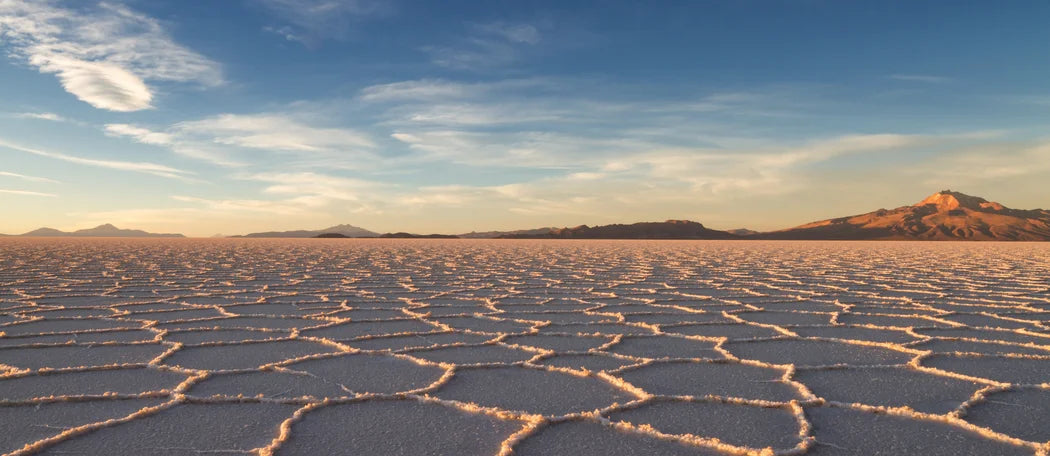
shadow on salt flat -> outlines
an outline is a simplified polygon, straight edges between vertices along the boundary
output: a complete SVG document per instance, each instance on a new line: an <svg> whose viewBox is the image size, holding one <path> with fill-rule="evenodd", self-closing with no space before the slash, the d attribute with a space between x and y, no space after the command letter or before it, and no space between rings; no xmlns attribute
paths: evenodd
<svg viewBox="0 0 1050 456"><path fill-rule="evenodd" d="M0 379L0 400L18 401L54 396L101 395L108 393L131 395L153 391L170 390L188 378L185 374L151 368L124 368L83 371L59 372Z"/></svg>
<svg viewBox="0 0 1050 456"><path fill-rule="evenodd" d="M65 334L7 337L0 337L0 347L7 347L32 344L56 344L71 343L86 344L110 342L142 342L151 341L156 338L156 333L148 330L116 330L112 331L89 332Z"/></svg>
<svg viewBox="0 0 1050 456"><path fill-rule="evenodd" d="M5 453L20 449L27 444L56 435L70 428L92 423L125 417L138 411L143 408L159 405L169 399L127 399L123 400L104 400L77 402L66 401L38 404L0 406L0 452Z"/></svg>
<svg viewBox="0 0 1050 456"><path fill-rule="evenodd" d="M930 328L928 329L916 329L915 332L922 335L933 337L958 338L962 338L1022 343L1032 343L1038 345L1043 345L1050 348L1050 334L1042 336L1030 334L1024 334L1006 330L977 329L963 328Z"/></svg>
<svg viewBox="0 0 1050 456"><path fill-rule="evenodd" d="M723 359L724 355L713 348L717 343L669 336L626 336L618 343L614 345L607 351L611 353L643 358L692 358Z"/></svg>
<svg viewBox="0 0 1050 456"><path fill-rule="evenodd" d="M606 315L595 315L572 312L552 312L548 313L513 313L493 314L494 317L529 321L535 323L549 322L556 323L606 323L619 321L616 316ZM520 330L511 332L522 332Z"/></svg>
<svg viewBox="0 0 1050 456"><path fill-rule="evenodd" d="M459 330L464 330L477 331L491 333L518 333L527 332L532 329L533 324L521 323L522 322L493 320L485 318L469 317L445 317L433 320Z"/></svg>
<svg viewBox="0 0 1050 456"><path fill-rule="evenodd" d="M461 365L491 363L513 363L528 360L535 357L538 353L496 345L483 345L479 346L461 346L430 349L422 349L403 353L413 357L435 362Z"/></svg>
<svg viewBox="0 0 1050 456"><path fill-rule="evenodd" d="M277 434L277 426L296 410L298 406L272 403L189 403L175 406L142 418L97 430L70 440L65 440L52 447L45 449L41 454L111 454L116 450L123 454L152 455L192 455L212 453L245 453L252 449L268 445Z"/></svg>
<svg viewBox="0 0 1050 456"><path fill-rule="evenodd" d="M325 338L333 340L343 340L372 335L386 335L404 333L423 333L443 330L439 326L415 319L405 319L401 320L392 320L369 322L351 322L318 328L305 330L300 334L307 336Z"/></svg>
<svg viewBox="0 0 1050 456"><path fill-rule="evenodd" d="M612 413L608 417L615 421L624 421L637 425L648 424L660 432L668 434L691 434L699 437L716 438L726 443L753 448L764 448L771 447L778 450L790 449L799 443L799 423L789 409L710 402L679 402L662 401L644 405L638 408Z"/></svg>
<svg viewBox="0 0 1050 456"><path fill-rule="evenodd" d="M852 365L885 365L906 363L917 355L880 347L861 345L833 341L813 340L781 339L777 340L730 342L725 344L724 348L739 358L756 360L774 364L793 364L797 367L843 364Z"/></svg>
<svg viewBox="0 0 1050 456"><path fill-rule="evenodd" d="M533 335L511 336L504 339L504 343L510 344L527 346L560 352L573 351L585 351L599 347L612 341L614 339L609 336L587 336L565 335L554 335L537 334Z"/></svg>
<svg viewBox="0 0 1050 456"><path fill-rule="evenodd" d="M214 309L188 309L184 310L162 311L153 311L133 313L126 315L122 315L121 318L139 321L156 321L160 323L166 323L174 321L206 318L221 317L225 315Z"/></svg>
<svg viewBox="0 0 1050 456"><path fill-rule="evenodd" d="M189 345L205 343L220 342L232 342L257 341L286 338L291 335L291 331L279 330L272 330L268 331L244 329L213 329L209 330L203 330L169 331L164 337L165 341L180 342Z"/></svg>
<svg viewBox="0 0 1050 456"><path fill-rule="evenodd" d="M968 399L979 389L987 385L970 381L924 373L906 368L848 368L844 369L798 370L794 376L795 380L807 385L815 395L831 401L893 407L908 406L917 411L936 414L945 414L951 412Z"/></svg>
<svg viewBox="0 0 1050 456"><path fill-rule="evenodd" d="M875 342L898 343L905 343L917 341L919 339L902 330L876 329L862 327L840 326L826 326L822 327L797 327L791 328L791 331L803 337L816 337L857 340Z"/></svg>
<svg viewBox="0 0 1050 456"><path fill-rule="evenodd" d="M626 322L641 323L656 325L665 325L689 323L702 323L723 322L727 320L720 314L714 313L691 313L675 314L658 313L654 314L629 314L624 316Z"/></svg>
<svg viewBox="0 0 1050 456"><path fill-rule="evenodd" d="M998 441L987 439L975 433L943 423L914 420L891 415L875 414L840 408L810 408L805 411L814 427L814 434L818 444L806 455L845 455L868 456L874 453L891 455L920 454L925 456L994 455L1033 455L1033 450Z"/></svg>
<svg viewBox="0 0 1050 456"><path fill-rule="evenodd" d="M395 351L413 348L422 348L460 343L467 344L473 344L485 342L493 339L498 336L459 333L426 333L399 336L370 338L343 342L349 346L364 350L391 350Z"/></svg>
<svg viewBox="0 0 1050 456"><path fill-rule="evenodd" d="M829 325L832 315L825 313L807 313L783 311L746 311L737 313L734 315L751 323L770 324L784 326L809 325Z"/></svg>
<svg viewBox="0 0 1050 456"><path fill-rule="evenodd" d="M451 380L432 395L445 399L450 399L510 410L546 415L563 415L568 413L593 410L606 407L617 402L622 403L637 399L634 395L629 394L593 377L579 377L563 373L520 367L496 367L459 369Z"/></svg>
<svg viewBox="0 0 1050 456"><path fill-rule="evenodd" d="M97 366L116 364L122 364L147 363L167 350L168 346L156 343L129 345L81 345L53 346L29 348L0 348L0 363L21 368L33 369L50 368L61 368Z"/></svg>
<svg viewBox="0 0 1050 456"><path fill-rule="evenodd" d="M931 340L918 343L910 347L921 350L930 350L934 352L945 353L961 352L968 353L991 354L1018 354L1044 356L1050 356L1050 346L1043 348L1030 347L992 342L959 341L953 340Z"/></svg>
<svg viewBox="0 0 1050 456"><path fill-rule="evenodd" d="M1050 409L1050 390L1034 388L1000 392L988 395L985 401L979 403L968 409L963 417L968 422L995 430L1020 439L1037 442L1050 442L1050 426L1048 426L1046 411Z"/></svg>
<svg viewBox="0 0 1050 456"><path fill-rule="evenodd" d="M329 353L340 351L334 347L309 341L297 340L288 340L284 341L239 343L230 345L196 346L185 347L164 360L163 364L191 369L212 370L226 370L256 368L263 365L314 354Z"/></svg>
<svg viewBox="0 0 1050 456"><path fill-rule="evenodd" d="M773 329L737 323L731 323L727 324L705 324L662 326L661 330L666 333L685 335L690 335L708 337L726 337L732 339L748 339L766 337L784 336L783 334Z"/></svg>
<svg viewBox="0 0 1050 456"><path fill-rule="evenodd" d="M456 455L495 454L499 452L501 442L523 426L522 421L502 420L482 414L472 414L438 404L417 402L413 400L379 400L326 406L306 413L301 420L292 424L291 439L279 448L277 455Z"/></svg>
<svg viewBox="0 0 1050 456"><path fill-rule="evenodd" d="M921 365L931 367L975 377L1010 383L1023 384L1038 384L1050 382L1050 359L1032 359L1013 357L988 356L982 357L956 356L935 354L921 361Z"/></svg>
<svg viewBox="0 0 1050 456"><path fill-rule="evenodd" d="M621 378L651 394L666 395L684 395L702 397L707 395L777 401L788 401L801 398L800 393L792 386L779 380L785 374L781 369L728 362L681 362L671 361L657 363L627 370L620 374Z"/></svg>
<svg viewBox="0 0 1050 456"><path fill-rule="evenodd" d="M614 370L628 365L637 364L637 362L632 360L619 358L603 354L595 353L593 354L578 354L556 355L542 360L536 363L543 365L573 369L585 369L596 372L599 371Z"/></svg>
<svg viewBox="0 0 1050 456"><path fill-rule="evenodd" d="M140 329L144 326L144 322L101 319L49 319L8 325L0 327L0 331L9 336L29 335L43 333L54 333L99 330L124 329Z"/></svg>
<svg viewBox="0 0 1050 456"><path fill-rule="evenodd" d="M280 330L309 328L331 323L324 320L293 317L243 317L239 316L181 322L163 323L156 325L156 329L179 330L204 329L216 328L225 329L273 329Z"/></svg>
<svg viewBox="0 0 1050 456"><path fill-rule="evenodd" d="M614 455L623 456L676 455L706 455L713 456L723 454L715 451L685 445L677 442L662 440L646 435L625 432L591 421L569 421L551 425L542 429L535 435L531 436L514 447L515 455L530 455L545 456L550 455L603 456Z"/></svg>
<svg viewBox="0 0 1050 456"><path fill-rule="evenodd" d="M587 334L614 335L621 334L628 335L632 334L639 335L650 335L654 333L651 329L635 326L628 326L620 324L603 323L589 324L558 324L556 323L540 328L540 334L567 334L571 335L580 334Z"/></svg>

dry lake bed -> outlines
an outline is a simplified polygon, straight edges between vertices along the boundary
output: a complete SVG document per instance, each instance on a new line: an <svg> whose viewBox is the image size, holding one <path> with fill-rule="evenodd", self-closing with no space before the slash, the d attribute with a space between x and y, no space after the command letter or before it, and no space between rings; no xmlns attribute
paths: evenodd
<svg viewBox="0 0 1050 456"><path fill-rule="evenodd" d="M1047 455L1050 443L1050 245L1022 243L636 241L234 240L1 239L0 252L0 454L246 454L495 455L806 454Z"/></svg>

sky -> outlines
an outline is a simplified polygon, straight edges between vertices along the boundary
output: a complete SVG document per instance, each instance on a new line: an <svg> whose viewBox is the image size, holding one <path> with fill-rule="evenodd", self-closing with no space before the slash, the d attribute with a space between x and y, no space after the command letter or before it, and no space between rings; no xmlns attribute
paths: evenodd
<svg viewBox="0 0 1050 456"><path fill-rule="evenodd" d="M227 0L0 0L0 233L17 234L44 226L69 230L102 224L195 236L319 228L346 223L375 230L443 233L688 219L719 229L780 229L822 219L911 204L947 188L1021 208L1050 207L1050 53L1050 1L797 0L593 1Z"/></svg>

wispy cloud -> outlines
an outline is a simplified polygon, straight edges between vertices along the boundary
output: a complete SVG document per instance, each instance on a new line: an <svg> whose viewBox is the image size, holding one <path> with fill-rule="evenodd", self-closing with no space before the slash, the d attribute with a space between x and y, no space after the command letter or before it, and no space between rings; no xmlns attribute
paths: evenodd
<svg viewBox="0 0 1050 456"><path fill-rule="evenodd" d="M440 66L456 69L482 69L508 65L518 60L521 56L524 48L537 45L542 41L542 34L539 28L531 24L523 23L494 22L483 24L470 24L468 35L457 43L446 45L432 45L421 48L431 57L431 62Z"/></svg>
<svg viewBox="0 0 1050 456"><path fill-rule="evenodd" d="M55 122L65 122L69 120L64 117L55 113L47 112L26 112L24 113L19 113L13 114L14 118L43 120Z"/></svg>
<svg viewBox="0 0 1050 456"><path fill-rule="evenodd" d="M107 124L104 129L107 135L115 137L126 137L143 144L165 147L181 155L231 167L243 167L248 158L257 157L259 152L296 155L309 161L336 157L341 159L347 167L373 160L376 145L368 134L349 128L318 126L293 114L275 113L254 114L224 114L175 124L162 131L132 124ZM251 156L239 161L238 156L247 156L251 152Z"/></svg>
<svg viewBox="0 0 1050 456"><path fill-rule="evenodd" d="M174 141L173 135L167 133L154 131L133 125L127 124L107 124L105 127L105 133L110 136L119 137L129 137L140 143L154 145L172 145Z"/></svg>
<svg viewBox="0 0 1050 456"><path fill-rule="evenodd" d="M8 177L15 178L27 181L35 182L48 183L60 183L56 180L48 178L31 176L10 172L0 171L0 177Z"/></svg>
<svg viewBox="0 0 1050 456"><path fill-rule="evenodd" d="M169 178L187 180L192 173L167 166L148 162L135 162L93 159L80 157L23 146L0 139L0 148L5 148L44 157L76 164L111 169L144 173Z"/></svg>
<svg viewBox="0 0 1050 456"><path fill-rule="evenodd" d="M145 81L191 82L206 86L220 85L223 81L219 64L174 42L158 21L119 4L101 3L93 7L78 9L62 8L48 1L2 0L0 4L0 34L5 38L12 56L23 60L43 73L55 74L66 91L96 108L115 111L135 111L152 108L154 92Z"/></svg>
<svg viewBox="0 0 1050 456"><path fill-rule="evenodd" d="M500 37L512 43L523 43L533 45L538 44L541 40L541 35L538 29L534 25L522 23L518 24L502 22L501 21L484 24L479 24L474 27L480 34Z"/></svg>
<svg viewBox="0 0 1050 456"><path fill-rule="evenodd" d="M361 18L389 14L393 9L391 2L378 0L256 0L254 1L284 23L280 25L267 27L266 30L280 35L290 41L296 41L312 47L327 39L344 39L351 33L354 23Z"/></svg>
<svg viewBox="0 0 1050 456"><path fill-rule="evenodd" d="M358 202L370 199L369 196L388 186L379 182L321 174L312 172L289 173L285 172L270 172L235 176L240 179L268 183L262 193L292 197L297 201L311 207L324 206L333 202Z"/></svg>
<svg viewBox="0 0 1050 456"><path fill-rule="evenodd" d="M465 84L439 80L408 81L373 86L362 89L357 98L375 104L381 120L376 127L390 129L389 136L415 152L420 160L447 161L467 165L536 168L569 168L598 165L607 160L651 150L689 147L734 148L762 142L772 134L747 127L761 119L775 116L784 119L776 124L787 126L808 107L785 90L716 93L672 99L632 99L630 86L608 88L597 82L530 79L506 80ZM594 93L595 87L617 91L619 97L612 99Z"/></svg>
<svg viewBox="0 0 1050 456"><path fill-rule="evenodd" d="M16 195L25 196L51 197L56 197L59 195L49 193L37 192L33 191L17 190L4 189L0 189L0 193Z"/></svg>
<svg viewBox="0 0 1050 456"><path fill-rule="evenodd" d="M934 84L940 84L954 81L950 78L941 76L917 74L895 74L888 76L891 79L902 81L918 82Z"/></svg>
<svg viewBox="0 0 1050 456"><path fill-rule="evenodd" d="M994 141L968 145L934 158L904 171L910 175L914 175L931 185L939 185L950 184L955 186L973 183L985 183L1036 176L1050 172L1050 140L1044 138L1039 140L1021 141Z"/></svg>
<svg viewBox="0 0 1050 456"><path fill-rule="evenodd" d="M369 86L360 91L359 98L364 101L373 102L382 102L414 100L429 100L465 97L480 90L478 86L441 80L423 79L425 80L406 81Z"/></svg>
<svg viewBox="0 0 1050 456"><path fill-rule="evenodd" d="M276 114L260 114L246 115L224 114L195 121L183 122L176 125L173 129L180 134L206 137L215 143L253 149L298 152L317 152L338 150L348 152L358 149L370 148L375 145L366 134L347 128L328 128L309 125L288 115Z"/></svg>

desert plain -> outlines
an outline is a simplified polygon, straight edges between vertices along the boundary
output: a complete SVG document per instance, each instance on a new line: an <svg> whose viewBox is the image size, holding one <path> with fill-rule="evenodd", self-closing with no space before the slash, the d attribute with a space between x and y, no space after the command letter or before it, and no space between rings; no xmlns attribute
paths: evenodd
<svg viewBox="0 0 1050 456"><path fill-rule="evenodd" d="M0 454L220 454L647 455L651 454L862 455L882 454L975 455L1049 454L1050 445L1050 245L1041 243L718 241L86 239L0 238Z"/></svg>

